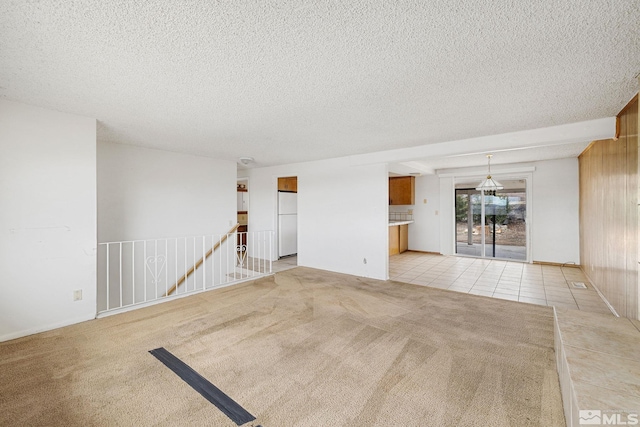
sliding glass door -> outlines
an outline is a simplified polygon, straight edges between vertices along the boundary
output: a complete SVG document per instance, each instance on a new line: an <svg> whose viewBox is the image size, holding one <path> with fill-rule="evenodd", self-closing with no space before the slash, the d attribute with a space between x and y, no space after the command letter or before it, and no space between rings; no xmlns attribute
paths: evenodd
<svg viewBox="0 0 640 427"><path fill-rule="evenodd" d="M457 185L455 190L456 236L456 254L488 258L494 258L520 260L527 260L526 200L525 180L503 181L505 188L490 196L464 185Z"/></svg>

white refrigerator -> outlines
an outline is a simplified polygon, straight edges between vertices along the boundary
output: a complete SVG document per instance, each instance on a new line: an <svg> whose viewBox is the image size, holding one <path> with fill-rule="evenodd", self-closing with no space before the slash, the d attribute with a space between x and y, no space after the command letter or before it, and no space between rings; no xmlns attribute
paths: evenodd
<svg viewBox="0 0 640 427"><path fill-rule="evenodd" d="M297 193L285 192L278 192L278 247L279 257L297 254Z"/></svg>

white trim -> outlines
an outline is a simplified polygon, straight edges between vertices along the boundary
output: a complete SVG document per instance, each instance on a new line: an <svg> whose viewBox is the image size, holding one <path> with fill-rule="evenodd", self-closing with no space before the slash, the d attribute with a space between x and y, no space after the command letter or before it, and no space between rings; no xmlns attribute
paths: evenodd
<svg viewBox="0 0 640 427"><path fill-rule="evenodd" d="M241 279L237 281L229 282L212 287L203 289L198 289L185 293L147 302L129 305L124 307L98 313L95 317L97 319L108 317L143 308L145 308L173 301L187 297L194 296L206 292L237 285L274 275L275 273L272 272L259 277L249 277L245 279Z"/></svg>
<svg viewBox="0 0 640 427"><path fill-rule="evenodd" d="M0 342L7 341L35 334L45 332L52 330L95 319L97 315L92 314L90 315L86 315L74 318L48 325L24 330L10 333L2 336L0 336Z"/></svg>
<svg viewBox="0 0 640 427"><path fill-rule="evenodd" d="M479 168L475 168L472 170L444 170L441 172L437 172L437 177L444 178L451 177L455 179L459 177L485 177L487 169L485 166L484 169ZM495 177L506 174L530 173L535 172L536 168L535 166L528 166L504 168L494 166L493 168L492 176ZM511 179L510 177L505 179Z"/></svg>

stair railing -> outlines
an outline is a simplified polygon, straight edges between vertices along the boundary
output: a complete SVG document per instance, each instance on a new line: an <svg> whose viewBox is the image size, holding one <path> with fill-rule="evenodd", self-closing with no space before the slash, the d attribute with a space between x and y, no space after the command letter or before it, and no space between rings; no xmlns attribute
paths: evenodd
<svg viewBox="0 0 640 427"><path fill-rule="evenodd" d="M215 250L219 248L227 239L229 235L234 234L240 225L238 222L237 224L230 229L226 234L222 236L206 254L201 258L175 283L173 285L163 296L164 297L170 296L179 286L187 280L189 276L195 272L203 263L208 257L212 255Z"/></svg>

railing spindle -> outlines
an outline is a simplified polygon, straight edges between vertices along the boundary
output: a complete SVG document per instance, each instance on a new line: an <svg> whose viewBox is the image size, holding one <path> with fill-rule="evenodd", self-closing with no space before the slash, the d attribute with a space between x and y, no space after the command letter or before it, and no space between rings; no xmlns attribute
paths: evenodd
<svg viewBox="0 0 640 427"><path fill-rule="evenodd" d="M178 281L178 275L177 277L178 271L178 238L176 238L175 241L175 252L174 256L175 262L175 282L173 283L177 283ZM178 288L176 288L176 294L178 294Z"/></svg>
<svg viewBox="0 0 640 427"><path fill-rule="evenodd" d="M157 270L158 260L158 241L156 238L154 245L154 256L155 260L154 265L154 293L156 300L157 298L157 294L158 274Z"/></svg>
<svg viewBox="0 0 640 427"><path fill-rule="evenodd" d="M135 280L135 242L132 242L132 280L133 297L132 299L134 305L136 302Z"/></svg>
<svg viewBox="0 0 640 427"><path fill-rule="evenodd" d="M144 300L146 303L147 299L147 289L148 285L147 284L147 242L145 239L143 242L144 246L143 247L143 255L144 259L143 268L144 292Z"/></svg>
<svg viewBox="0 0 640 427"><path fill-rule="evenodd" d="M122 309L135 305L152 302L174 293L179 294L179 286L184 284L183 293L200 292L237 281L253 278L272 271L272 263L271 256L274 231L237 232L237 226L230 233L215 235L186 236L181 246L178 240L181 238L173 238L174 262L174 277L176 281L173 288L169 288L169 239L156 239L100 243L98 247L106 249L106 254L99 257L99 277L105 279L105 292L98 294L99 313ZM154 291L152 295L148 289L147 273L152 277ZM138 299L137 292L140 282L138 275L143 281L143 291ZM184 266L179 265L181 255L179 253L180 247L184 248ZM164 295L160 295L162 287L159 283L164 275ZM119 251L117 259L110 253L114 247ZM125 255L126 245L130 245L131 255ZM208 239L213 247L207 251ZM143 245L142 249L135 250L138 243ZM180 275L179 270L184 267L185 273ZM118 262L117 267L111 267L114 261ZM198 274L201 278L201 286L198 285ZM189 280L192 273L194 277L189 286ZM125 271L131 267L131 276ZM143 256L143 263L138 260L139 256ZM147 248L152 240L153 244L151 249ZM201 246L201 257L197 253ZM217 249L218 255L213 254ZM226 243L226 247L219 247ZM118 291L118 296L113 295Z"/></svg>
<svg viewBox="0 0 640 427"><path fill-rule="evenodd" d="M191 264L195 263L196 257L196 239L194 235L193 240L193 261L189 263ZM197 288L197 273L196 275L194 270L193 281L193 289L196 290Z"/></svg>
<svg viewBox="0 0 640 427"><path fill-rule="evenodd" d="M120 242L119 245L119 280L120 300L120 307L124 306L123 305L123 297L122 276L122 242Z"/></svg>
<svg viewBox="0 0 640 427"><path fill-rule="evenodd" d="M106 260L107 267L106 274L106 281L107 287L106 292L107 306L107 310L110 310L110 292L111 288L110 281L110 244L105 245L107 249Z"/></svg>

